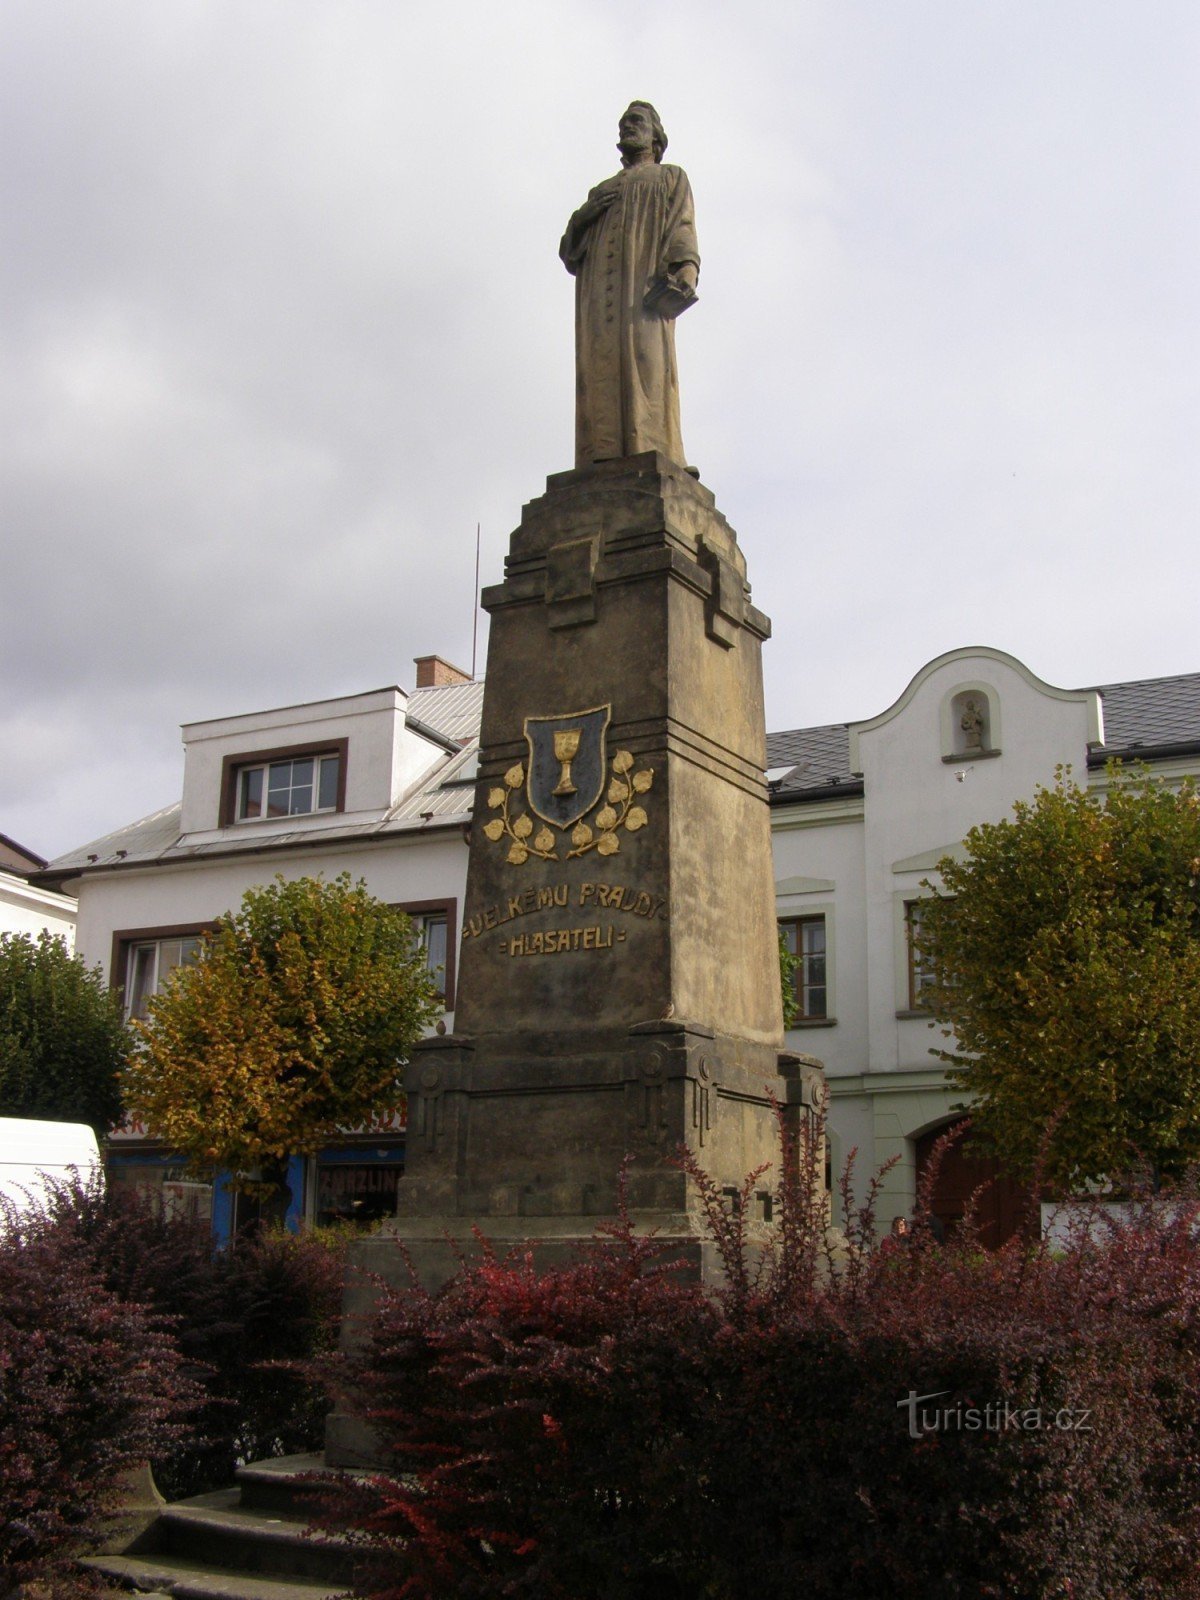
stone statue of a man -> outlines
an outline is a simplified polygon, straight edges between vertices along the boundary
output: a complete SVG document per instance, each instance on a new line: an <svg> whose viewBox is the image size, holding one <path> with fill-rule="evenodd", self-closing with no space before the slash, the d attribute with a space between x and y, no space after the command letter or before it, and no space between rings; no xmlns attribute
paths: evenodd
<svg viewBox="0 0 1200 1600"><path fill-rule="evenodd" d="M594 188L570 219L560 247L561 259L576 279L576 467L656 449L681 465L686 463L680 429L673 318L695 301L699 262L691 189L683 169L661 162L668 141L655 109L646 102L634 101L620 118L618 143L623 169Z"/></svg>

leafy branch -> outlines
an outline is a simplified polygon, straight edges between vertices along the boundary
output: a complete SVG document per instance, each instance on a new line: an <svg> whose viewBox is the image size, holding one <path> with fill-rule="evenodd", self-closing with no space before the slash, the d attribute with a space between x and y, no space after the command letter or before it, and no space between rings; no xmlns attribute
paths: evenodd
<svg viewBox="0 0 1200 1600"><path fill-rule="evenodd" d="M632 771L634 759L630 751L618 750L612 759L610 780L604 804L593 818L594 827L581 819L571 831L572 848L567 853L567 860L595 850L604 857L619 852L619 829L634 833L648 824L644 808L635 802L635 797L647 793L652 786L654 773L651 768ZM485 836L495 843L506 837L511 841L506 861L516 866L523 863L532 855L544 860L559 860L553 832L544 824L535 834L535 821L525 812L511 813L513 795L525 784L525 768L519 763L506 771L502 785L493 786L488 795L488 808L500 813L484 825Z"/></svg>

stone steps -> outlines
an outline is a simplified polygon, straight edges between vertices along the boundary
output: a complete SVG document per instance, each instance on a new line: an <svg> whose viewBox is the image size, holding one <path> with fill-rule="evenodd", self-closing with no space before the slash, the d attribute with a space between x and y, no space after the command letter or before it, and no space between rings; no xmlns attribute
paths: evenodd
<svg viewBox="0 0 1200 1600"><path fill-rule="evenodd" d="M165 1506L152 1525L119 1554L91 1556L86 1564L108 1578L144 1594L164 1594L180 1600L330 1600L346 1591L353 1579L354 1547L336 1536L309 1533L305 1473L324 1469L321 1456L302 1456L257 1463L238 1470L236 1487Z"/></svg>

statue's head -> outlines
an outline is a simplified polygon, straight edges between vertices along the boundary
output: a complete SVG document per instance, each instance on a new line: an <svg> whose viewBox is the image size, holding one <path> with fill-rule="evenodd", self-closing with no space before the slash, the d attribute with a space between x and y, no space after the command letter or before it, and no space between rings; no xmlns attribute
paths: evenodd
<svg viewBox="0 0 1200 1600"><path fill-rule="evenodd" d="M644 148L642 141L648 137L655 162L661 162L667 146L667 137L660 119L653 105L644 101L632 101L622 116L619 123L618 148L624 152Z"/></svg>

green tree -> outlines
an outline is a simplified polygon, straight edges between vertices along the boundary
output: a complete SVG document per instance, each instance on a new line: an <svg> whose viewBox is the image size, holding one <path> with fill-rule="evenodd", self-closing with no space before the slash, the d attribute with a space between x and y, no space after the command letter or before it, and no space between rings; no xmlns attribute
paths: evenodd
<svg viewBox="0 0 1200 1600"><path fill-rule="evenodd" d="M81 959L72 955L61 937L42 932L36 942L27 935L0 935L0 1115L84 1122L103 1134L117 1122L121 1111L119 1077L131 1044L116 997L109 992L98 969L89 969Z"/></svg>
<svg viewBox="0 0 1200 1600"><path fill-rule="evenodd" d="M1106 800L1079 788L1061 768L1053 787L1016 806L1012 818L970 831L964 861L941 861L942 888L923 908L919 949L934 967L934 982L921 995L958 1047L937 1053L953 1067L951 1081L973 1100L976 1125L1015 1176L1032 1175L1044 1146L1045 1177L1063 1193L1126 1173L1134 1162L1147 1162L1158 1177L1176 1174L1200 1158L1200 803L1190 783L1175 791L1143 774L1128 776L1111 766Z"/></svg>
<svg viewBox="0 0 1200 1600"><path fill-rule="evenodd" d="M801 964L800 957L791 950L788 944L786 935L781 927L778 931L778 943L783 1019L785 1029L791 1028L799 1014L799 1004L796 993L796 974Z"/></svg>
<svg viewBox="0 0 1200 1600"><path fill-rule="evenodd" d="M329 884L310 877L249 890L237 912L220 917L195 964L177 969L168 985L150 1003L147 1021L135 1025L143 1044L132 1056L124 1078L126 1105L200 1173L227 1166L246 1192L266 1195L280 1186L287 1157L314 1152L342 1128L383 1121L403 1107L399 1067L427 1023L440 1011L434 985L408 919L344 875Z"/></svg>

